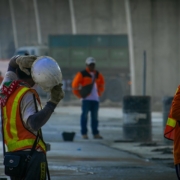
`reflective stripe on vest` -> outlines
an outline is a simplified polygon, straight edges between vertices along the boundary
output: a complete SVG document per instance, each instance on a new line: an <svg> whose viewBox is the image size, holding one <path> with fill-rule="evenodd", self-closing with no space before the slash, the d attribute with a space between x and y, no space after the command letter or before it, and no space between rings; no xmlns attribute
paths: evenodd
<svg viewBox="0 0 180 180"><path fill-rule="evenodd" d="M13 132L13 140L16 141L18 140L17 133L16 120L16 116L18 104L18 101L23 94L28 90L30 89L28 88L24 88L20 90L14 100L14 104L13 102L12 107L11 115L10 118L11 116L10 123L11 127L12 127L14 128L10 128L11 135Z"/></svg>
<svg viewBox="0 0 180 180"><path fill-rule="evenodd" d="M167 125L173 128L176 126L176 120L172 119L173 118L168 118L166 125Z"/></svg>
<svg viewBox="0 0 180 180"><path fill-rule="evenodd" d="M22 149L31 148L35 140L36 136L25 128L24 128L19 112L20 114L20 110L17 108L20 108L20 101L25 93L28 91L32 91L36 96L37 97L38 96L36 92L33 90L26 87L20 87L14 92L17 93L13 95L13 97L10 96L11 100L9 103L12 101L13 101L10 109L7 109L7 103L3 108L3 115L4 121L3 119L4 124L5 134L5 141L9 152L10 151L20 150ZM41 139L38 143L37 147L39 147L44 151L46 151L46 147L44 142ZM22 132L19 139L18 134L20 129L21 130L25 133L25 135L23 138L22 134ZM8 117L7 113L10 112L10 114ZM28 139L23 139L25 137ZM39 100L38 101L40 104ZM14 96L14 100L13 98ZM26 136L27 134L27 138Z"/></svg>
<svg viewBox="0 0 180 180"><path fill-rule="evenodd" d="M168 117L168 118L164 132L164 137L170 140L174 140L174 131L176 124L177 121L174 119L170 117Z"/></svg>
<svg viewBox="0 0 180 180"><path fill-rule="evenodd" d="M3 109L3 119L4 127L7 127L7 116L6 111L7 113L6 108L6 106L4 106ZM10 141L11 138L8 136L8 132L5 130L4 129L5 143L8 141Z"/></svg>

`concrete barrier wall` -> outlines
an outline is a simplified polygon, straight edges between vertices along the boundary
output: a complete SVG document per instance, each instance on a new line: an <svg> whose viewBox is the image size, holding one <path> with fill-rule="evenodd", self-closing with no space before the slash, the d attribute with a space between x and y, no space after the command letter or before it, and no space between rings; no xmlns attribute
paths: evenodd
<svg viewBox="0 0 180 180"><path fill-rule="evenodd" d="M17 41L18 47L25 45L32 44L36 44L37 42L37 33L36 26L34 9L32 5L32 1L24 0L26 1L16 0L16 2L14 1L12 1L14 9L14 13L16 26L17 32Z"/></svg>
<svg viewBox="0 0 180 180"><path fill-rule="evenodd" d="M147 56L147 95L151 95L154 101L160 101L164 95L172 96L179 82L180 74L179 49L180 31L179 33L180 5L180 0L130 0L131 13L134 45L134 49L136 85L136 95L142 95L143 79L143 51L146 50ZM124 0L73 0L77 34L127 34L127 28L125 7ZM49 34L72 34L72 28L69 4L69 0L37 0L39 14L42 43L47 44ZM33 0L17 0L13 2L17 32L18 46L38 44L37 30L34 11ZM11 57L15 49L12 24L11 13L8 0L0 0L0 58L7 58Z"/></svg>
<svg viewBox="0 0 180 180"><path fill-rule="evenodd" d="M179 17L180 19L179 12L179 1L159 0L154 1L146 0L136 0L131 2L132 22L135 58L135 64L136 86L136 92L139 96L142 92L143 56L143 51L146 50L147 54L147 95L151 95L153 97L153 101L156 101L156 99L159 103L163 96L171 96L174 94L177 87L180 81L179 78L180 77L179 70L180 66L179 61Z"/></svg>
<svg viewBox="0 0 180 180"><path fill-rule="evenodd" d="M10 12L10 9L9 4L7 0L0 0L0 58L6 59L14 50L14 44L12 28Z"/></svg>
<svg viewBox="0 0 180 180"><path fill-rule="evenodd" d="M153 76L152 68L153 64L152 41L152 23L153 21L151 13L152 11L151 5L151 1L149 0L145 0L139 1L134 0L136 1L130 1L131 16L132 24L133 40L134 48L133 46L134 51L135 71L135 78L136 82L135 83L135 87L136 95L142 95L143 93L143 55L144 51L146 51L147 61L147 72L146 91L147 95L151 95L153 89L152 74Z"/></svg>
<svg viewBox="0 0 180 180"><path fill-rule="evenodd" d="M39 17L40 19L41 30L43 41L43 43L47 44L48 40L48 35L51 34L72 34L71 22L69 5L69 1L67 0L44 0L38 0Z"/></svg>
<svg viewBox="0 0 180 180"><path fill-rule="evenodd" d="M153 5L153 17L154 21L153 26L153 52L154 56L153 61L153 67L154 74L153 72L154 77L152 77L154 80L153 85L154 83L154 90L152 93L155 97L156 95L157 94L162 94L166 95L171 96L174 94L178 84L180 83L179 68L180 68L179 59L179 37L178 39L179 31L178 27L179 25L179 19L180 17L178 13L179 9L178 5L178 1L175 1L161 0L159 1L155 1Z"/></svg>
<svg viewBox="0 0 180 180"><path fill-rule="evenodd" d="M77 33L80 34L127 34L126 20L125 15L124 0L95 0L83 0L85 1L80 0L76 0L75 2L74 0L75 16L77 27Z"/></svg>
<svg viewBox="0 0 180 180"><path fill-rule="evenodd" d="M73 1L74 5L74 11L76 24L77 34L126 34L126 22L124 4L124 0L82 0ZM37 0L37 5L39 14L40 30L41 34L42 44L48 44L48 34L72 34L72 27L70 11L69 4L69 0L61 0L57 1L53 0ZM19 0L13 1L11 0L13 5L15 20L17 36L17 43L18 47L28 45L35 45L38 43L37 28L36 24L35 11L34 7L33 0ZM0 58L7 58L11 57L15 50L15 46L13 36L13 29L9 1L5 0L0 0L0 39L1 51Z"/></svg>

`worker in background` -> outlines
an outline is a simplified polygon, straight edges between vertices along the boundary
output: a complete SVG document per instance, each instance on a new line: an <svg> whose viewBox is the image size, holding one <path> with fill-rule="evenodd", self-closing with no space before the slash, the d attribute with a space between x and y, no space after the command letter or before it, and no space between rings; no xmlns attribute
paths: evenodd
<svg viewBox="0 0 180 180"><path fill-rule="evenodd" d="M173 99L169 114L166 126L164 131L164 135L166 139L172 140L174 141L173 146L174 163L176 171L177 176L179 180L180 180L180 85L177 90Z"/></svg>
<svg viewBox="0 0 180 180"><path fill-rule="evenodd" d="M96 139L102 139L102 137L99 133L98 126L99 122L98 121L99 99L99 97L103 94L104 90L105 83L103 75L95 69L96 64L96 60L92 57L88 57L85 62L87 68L77 73L74 78L72 82L72 90L74 94L75 95L79 98L82 99L82 113L80 119L81 128L81 132L83 139L88 139L88 130L87 126L88 118L88 114L90 111L91 115L91 126L93 137Z"/></svg>
<svg viewBox="0 0 180 180"><path fill-rule="evenodd" d="M5 134L4 138L7 148L8 152L16 153L18 152L27 155L29 154L32 147L34 141L36 137L37 133L44 124L48 121L57 105L64 96L64 93L61 87L62 85L60 83L52 88L50 98L42 110L39 96L35 90L32 89L35 83L31 76L31 67L33 63L37 58L36 56L26 56L16 56L11 58L8 69L3 80L0 91L0 99L1 109L5 123L3 123L3 127ZM39 179L45 180L46 178L47 163L46 156L46 144L41 137L36 147L36 149L32 156L27 168L28 170L25 175L24 179L41 180ZM11 177L12 180L19 180L19 178ZM36 106L36 102L38 107L38 112Z"/></svg>

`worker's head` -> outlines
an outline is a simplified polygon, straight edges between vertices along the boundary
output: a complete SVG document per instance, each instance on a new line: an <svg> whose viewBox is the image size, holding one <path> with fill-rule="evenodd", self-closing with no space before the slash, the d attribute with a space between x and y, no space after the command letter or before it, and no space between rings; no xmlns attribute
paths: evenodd
<svg viewBox="0 0 180 180"><path fill-rule="evenodd" d="M33 79L32 78L31 73L31 69L29 68L26 69L30 72L30 75L28 75L18 67L16 70L16 73L19 79L24 81L28 83L31 87L34 86L35 83Z"/></svg>
<svg viewBox="0 0 180 180"><path fill-rule="evenodd" d="M86 64L86 65L90 71L94 71L95 69L96 60L92 57L88 57L85 62Z"/></svg>

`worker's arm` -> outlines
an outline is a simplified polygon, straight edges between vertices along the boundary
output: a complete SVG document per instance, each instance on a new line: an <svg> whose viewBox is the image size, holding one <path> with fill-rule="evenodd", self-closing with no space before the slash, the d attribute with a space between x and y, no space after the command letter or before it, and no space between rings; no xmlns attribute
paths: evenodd
<svg viewBox="0 0 180 180"><path fill-rule="evenodd" d="M103 93L105 89L105 81L103 76L100 72L99 74L99 76L98 80L99 78L98 83L98 94L100 97Z"/></svg>
<svg viewBox="0 0 180 180"><path fill-rule="evenodd" d="M27 122L28 127L34 131L38 131L49 119L57 105L64 96L64 93L62 89L62 84L60 84L56 86L51 90L51 96L50 101L48 101L43 109L33 114L28 117Z"/></svg>
<svg viewBox="0 0 180 180"><path fill-rule="evenodd" d="M172 118L178 120L176 121L180 121L180 86L179 86L173 100L172 105L171 111L172 115Z"/></svg>
<svg viewBox="0 0 180 180"><path fill-rule="evenodd" d="M78 72L75 76L72 82L72 90L74 94L75 95L79 98L81 98L81 96L79 92L81 83L83 78L81 72Z"/></svg>
<svg viewBox="0 0 180 180"><path fill-rule="evenodd" d="M34 131L38 131L49 119L54 111L55 107L56 109L56 104L55 104L51 102L47 102L44 108L38 112L30 116L29 117L27 121L27 123L31 130L32 129Z"/></svg>

